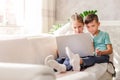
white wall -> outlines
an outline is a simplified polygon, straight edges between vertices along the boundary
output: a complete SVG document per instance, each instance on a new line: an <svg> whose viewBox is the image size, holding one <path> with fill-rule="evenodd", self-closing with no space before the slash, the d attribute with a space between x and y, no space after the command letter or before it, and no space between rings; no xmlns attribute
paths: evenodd
<svg viewBox="0 0 120 80"><path fill-rule="evenodd" d="M101 21L102 20L120 20L120 16L119 13L120 15L120 10L119 10L120 8L120 4L119 6L120 0L56 0L56 16L55 18L57 23L60 23L58 22L62 23L66 22L69 17L74 13L77 12L79 13L84 11L85 10L93 10L97 9L98 11L98 13L97 13Z"/></svg>

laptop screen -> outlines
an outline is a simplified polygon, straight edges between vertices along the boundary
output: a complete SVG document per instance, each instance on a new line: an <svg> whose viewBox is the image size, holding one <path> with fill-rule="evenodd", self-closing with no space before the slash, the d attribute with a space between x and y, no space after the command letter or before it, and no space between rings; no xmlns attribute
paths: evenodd
<svg viewBox="0 0 120 80"><path fill-rule="evenodd" d="M94 49L93 48L93 41L91 36L89 35L91 34L86 33L83 33L79 34L74 34L70 35L58 36L56 38L57 45L59 57L67 57L65 49L67 47L69 47L73 53L81 55L79 56L81 57L87 56L91 56L94 54L92 54Z"/></svg>

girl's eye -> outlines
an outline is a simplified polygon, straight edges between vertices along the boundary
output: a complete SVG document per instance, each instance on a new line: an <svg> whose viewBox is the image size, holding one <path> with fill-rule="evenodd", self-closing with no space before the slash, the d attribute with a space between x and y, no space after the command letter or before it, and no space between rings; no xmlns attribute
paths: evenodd
<svg viewBox="0 0 120 80"><path fill-rule="evenodd" d="M76 29L76 27L73 28Z"/></svg>
<svg viewBox="0 0 120 80"><path fill-rule="evenodd" d="M81 26L78 27L81 28Z"/></svg>

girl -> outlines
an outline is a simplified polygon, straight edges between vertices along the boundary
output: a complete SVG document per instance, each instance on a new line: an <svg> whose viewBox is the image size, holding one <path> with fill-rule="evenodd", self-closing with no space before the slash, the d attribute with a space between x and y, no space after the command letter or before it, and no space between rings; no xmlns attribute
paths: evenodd
<svg viewBox="0 0 120 80"><path fill-rule="evenodd" d="M63 72L72 70L72 68L75 72L76 71L80 70L80 63L82 63L82 59L81 61L78 54L74 54L76 55L72 55L70 59L70 55L69 58L60 58L58 57L55 61L53 55L47 56L45 60L45 64L51 67L59 72ZM73 30L75 34L78 34L83 33L84 24L83 19L81 16L76 13L72 15L70 19ZM67 51L66 53L69 53L70 53L70 52L69 48L66 48L66 52Z"/></svg>

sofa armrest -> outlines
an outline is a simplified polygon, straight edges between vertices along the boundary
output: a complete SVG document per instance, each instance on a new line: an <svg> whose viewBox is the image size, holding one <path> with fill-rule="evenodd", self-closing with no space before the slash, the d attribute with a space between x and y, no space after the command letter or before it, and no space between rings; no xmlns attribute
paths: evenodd
<svg viewBox="0 0 120 80"><path fill-rule="evenodd" d="M47 79L51 80L55 80L55 76L53 70L50 68L46 66L40 65L25 64L21 64L11 63L0 63L0 80L49 80Z"/></svg>

